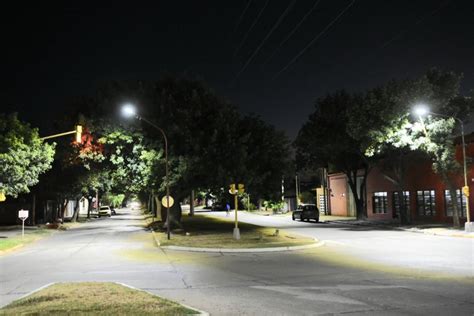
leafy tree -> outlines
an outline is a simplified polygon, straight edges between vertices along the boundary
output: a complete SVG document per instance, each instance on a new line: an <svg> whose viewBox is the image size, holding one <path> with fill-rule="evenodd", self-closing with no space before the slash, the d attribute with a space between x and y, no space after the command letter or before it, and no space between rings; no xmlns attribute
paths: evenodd
<svg viewBox="0 0 474 316"><path fill-rule="evenodd" d="M387 179L397 187L401 211L401 223L409 223L409 215L403 202L404 179L407 161L413 159L413 151L421 151L430 156L433 162L433 170L440 175L444 182L450 190L453 197L454 214L453 218L455 226L459 225L456 191L453 184L453 176L459 172L459 165L455 158L453 140L456 133L453 122L446 120L427 121L430 125L423 129L420 124L412 125L410 113L419 102L430 104L431 111L439 113L444 117L456 117L465 121L472 112L472 99L459 96L459 89L461 76L451 72L443 72L436 69L430 69L424 76L415 80L393 81L386 85L368 92L364 101L352 109L350 117L354 126L359 126L359 129L353 129L355 135L363 135L368 143L366 155L374 156L381 161L382 171ZM428 135L425 130L432 130Z"/></svg>
<svg viewBox="0 0 474 316"><path fill-rule="evenodd" d="M357 218L362 219L367 217L365 190L367 175L372 165L371 158L365 155L368 143L363 139L353 137L350 129L348 113L350 108L362 102L362 95L350 94L344 91L339 91L316 100L315 112L310 115L308 120L300 130L294 144L296 151L296 158L298 167L310 167L314 168L329 167L329 170L341 171L347 176L349 185L353 194L356 206Z"/></svg>
<svg viewBox="0 0 474 316"><path fill-rule="evenodd" d="M28 193L31 187L38 183L39 175L50 169L52 164L56 145L44 143L38 136L38 130L30 127L29 125L18 120L16 114L8 115L0 114L0 190L9 196L16 197L21 193Z"/></svg>

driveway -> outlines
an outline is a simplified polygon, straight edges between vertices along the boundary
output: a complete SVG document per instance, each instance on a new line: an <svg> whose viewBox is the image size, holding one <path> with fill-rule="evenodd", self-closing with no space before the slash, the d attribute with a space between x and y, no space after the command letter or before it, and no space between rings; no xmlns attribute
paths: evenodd
<svg viewBox="0 0 474 316"><path fill-rule="evenodd" d="M442 275L426 273L413 273L409 270L377 269L383 264L357 260L352 255L346 256L340 249L351 248L336 243L348 243L353 235L354 243L364 245L371 239L384 238L381 232L361 232L364 237L359 241L355 240L358 232L340 227L318 229L326 235L317 234L321 239L330 240L325 247L310 250L278 253L242 254L228 254L188 253L161 250L154 246L150 233L145 230L142 217L134 211L126 209L111 218L101 218L67 231L56 234L13 253L0 257L0 304L4 305L15 299L51 282L92 281L111 281L122 282L209 312L214 315L340 315L348 313L358 315L472 315L474 308L472 292L474 283L461 270L455 275ZM286 222L282 218L281 227L308 234L324 225ZM410 234L416 239L418 235Z"/></svg>

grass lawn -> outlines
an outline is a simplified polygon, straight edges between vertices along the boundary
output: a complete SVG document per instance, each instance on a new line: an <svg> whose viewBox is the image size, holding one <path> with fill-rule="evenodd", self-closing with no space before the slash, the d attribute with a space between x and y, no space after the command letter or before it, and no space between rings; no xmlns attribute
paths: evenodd
<svg viewBox="0 0 474 316"><path fill-rule="evenodd" d="M237 240L233 239L233 234L234 222L207 216L197 215L191 217L187 216L182 216L182 229L173 229L171 240L167 240L165 230L163 230L161 222L155 222L149 225L155 230L162 246L166 246L173 245L178 246L208 248L252 248L275 247L297 246L306 245L314 243L313 239L293 234L280 230L278 234L275 234L275 229L262 227L244 223L239 223L241 239Z"/></svg>
<svg viewBox="0 0 474 316"><path fill-rule="evenodd" d="M146 292L132 289L115 283L85 282L81 283L61 283L50 286L22 299L13 302L0 310L0 314L5 315L82 315L90 314L99 315L182 315L197 314L196 311L186 308L179 304L159 297Z"/></svg>
<svg viewBox="0 0 474 316"><path fill-rule="evenodd" d="M0 254L3 252L13 248L20 245L30 243L51 234L53 230L41 228L34 230L25 230L25 235L23 239L20 231L18 235L5 238L0 238Z"/></svg>

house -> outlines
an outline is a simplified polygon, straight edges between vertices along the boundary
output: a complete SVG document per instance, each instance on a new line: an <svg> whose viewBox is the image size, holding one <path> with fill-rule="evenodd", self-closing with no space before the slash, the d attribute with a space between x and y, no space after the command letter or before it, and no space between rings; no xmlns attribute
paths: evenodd
<svg viewBox="0 0 474 316"><path fill-rule="evenodd" d="M452 222L453 210L451 204L451 194L439 175L434 174L431 161L413 159L410 163L405 172L404 200L412 220L423 222ZM368 174L366 185L367 214L369 219L388 220L398 217L399 209L399 200L396 186L385 177L381 166L375 166ZM348 216L356 216L356 210L353 196L346 177L343 173L330 173L328 177L329 199L329 209L331 215ZM461 205L460 214L461 221L465 221L468 199L461 193L464 182L462 168L454 179L457 190L457 198ZM470 216L473 219L474 199L472 193L474 189L474 164L468 164L467 173L468 186L471 193L469 198ZM466 153L467 161L471 161L474 156L474 133L466 136ZM456 151L456 158L462 164L463 160L462 149L458 144ZM357 181L360 183L361 177Z"/></svg>

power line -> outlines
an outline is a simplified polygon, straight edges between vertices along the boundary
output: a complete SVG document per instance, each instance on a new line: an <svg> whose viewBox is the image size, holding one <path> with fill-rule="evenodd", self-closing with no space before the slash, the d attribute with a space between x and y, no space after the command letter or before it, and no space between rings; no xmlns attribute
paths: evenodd
<svg viewBox="0 0 474 316"><path fill-rule="evenodd" d="M252 54L241 69L237 74L234 80L237 80L240 75L247 67L252 60L262 47L267 39L269 38L274 31L279 25L286 16L295 3L296 1L297 0L293 0L288 6L279 18L272 28Z"/></svg>
<svg viewBox="0 0 474 316"><path fill-rule="evenodd" d="M264 5L263 7L258 14L256 18L249 29L246 33L244 37L241 41L238 46L234 52L233 56L235 57L245 41L253 28L255 26L263 12L267 6L269 2L269 0L267 0Z"/></svg>
<svg viewBox="0 0 474 316"><path fill-rule="evenodd" d="M279 75L287 69L294 63L295 63L297 59L303 55L309 47L313 45L334 23L338 21L341 16L354 4L356 0L352 0L350 4L343 9L324 29L305 46L290 62L279 71L276 74L272 79L276 79Z"/></svg>
<svg viewBox="0 0 474 316"><path fill-rule="evenodd" d="M306 13L300 21L284 40L280 42L278 47L274 50L270 56L262 65L263 66L267 64L279 50L289 39L303 23L306 19L315 9L318 5L321 0L316 0L314 4L310 10Z"/></svg>
<svg viewBox="0 0 474 316"><path fill-rule="evenodd" d="M441 9L446 6L451 2L449 1L444 1L440 6L434 9L427 14L423 16L414 23L413 26L420 24L426 19L434 15ZM378 48L383 49L389 45L394 41L400 38L404 35L409 32L410 28L408 28L399 32L394 36L388 40L383 43L383 44Z"/></svg>
<svg viewBox="0 0 474 316"><path fill-rule="evenodd" d="M237 30L244 16L252 1L253 0L249 0L241 15L240 16L234 29L234 33Z"/></svg>

